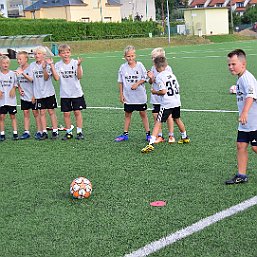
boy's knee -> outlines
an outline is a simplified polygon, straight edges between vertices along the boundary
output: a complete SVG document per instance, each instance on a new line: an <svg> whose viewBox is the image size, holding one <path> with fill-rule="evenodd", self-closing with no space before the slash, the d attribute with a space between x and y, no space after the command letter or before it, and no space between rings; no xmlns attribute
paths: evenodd
<svg viewBox="0 0 257 257"><path fill-rule="evenodd" d="M252 146L252 150L256 153L257 153L257 146Z"/></svg>

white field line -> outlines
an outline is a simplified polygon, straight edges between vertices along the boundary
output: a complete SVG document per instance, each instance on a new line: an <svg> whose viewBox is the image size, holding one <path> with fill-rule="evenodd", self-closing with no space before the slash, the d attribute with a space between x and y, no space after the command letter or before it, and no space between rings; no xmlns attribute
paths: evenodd
<svg viewBox="0 0 257 257"><path fill-rule="evenodd" d="M221 113L236 113L239 111L225 110L209 110L193 109L181 109L181 111L188 112L213 112L218 113L216 112ZM95 109L112 110L124 110L124 108L122 107L110 107L102 106L104 107L98 106L87 106L87 109ZM148 107L148 111L150 111L153 109L149 108ZM17 107L21 107L21 105L17 105ZM58 104L58 108L61 108L60 104L59 106Z"/></svg>
<svg viewBox="0 0 257 257"><path fill-rule="evenodd" d="M151 243L146 245L143 247L129 254L127 254L123 257L142 257L147 256L178 241L199 231L228 217L232 216L249 208L253 206L257 205L257 195L241 203L224 210L213 215L203 219L187 227L176 232Z"/></svg>

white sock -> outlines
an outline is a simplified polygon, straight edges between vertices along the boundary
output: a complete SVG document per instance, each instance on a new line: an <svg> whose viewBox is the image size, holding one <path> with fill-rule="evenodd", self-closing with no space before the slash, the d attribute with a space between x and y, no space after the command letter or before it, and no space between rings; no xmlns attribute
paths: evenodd
<svg viewBox="0 0 257 257"><path fill-rule="evenodd" d="M1 131L1 135L5 135L5 131Z"/></svg>
<svg viewBox="0 0 257 257"><path fill-rule="evenodd" d="M54 132L58 133L58 129L53 129L53 133Z"/></svg>
<svg viewBox="0 0 257 257"><path fill-rule="evenodd" d="M151 136L149 144L153 144L156 140L156 137L155 136Z"/></svg>
<svg viewBox="0 0 257 257"><path fill-rule="evenodd" d="M18 132L17 131L13 131L13 134L18 134Z"/></svg>
<svg viewBox="0 0 257 257"><path fill-rule="evenodd" d="M186 130L185 132L180 132L182 139L186 138L187 136Z"/></svg>
<svg viewBox="0 0 257 257"><path fill-rule="evenodd" d="M80 133L82 133L82 128L77 127L77 134Z"/></svg>
<svg viewBox="0 0 257 257"><path fill-rule="evenodd" d="M27 130L24 130L24 133L30 134L31 133Z"/></svg>

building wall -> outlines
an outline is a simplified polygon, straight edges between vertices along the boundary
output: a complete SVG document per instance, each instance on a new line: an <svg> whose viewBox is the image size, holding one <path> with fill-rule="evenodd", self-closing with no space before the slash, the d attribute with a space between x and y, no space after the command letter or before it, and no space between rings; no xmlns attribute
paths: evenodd
<svg viewBox="0 0 257 257"><path fill-rule="evenodd" d="M195 8L193 9L189 9L185 10L184 15L187 30L188 30L189 34L194 35L202 36L203 35L212 35L227 34L229 33L228 18L228 12L227 8L203 8L199 9Z"/></svg>
<svg viewBox="0 0 257 257"><path fill-rule="evenodd" d="M0 0L0 13L5 17L7 17L7 1L5 0Z"/></svg>

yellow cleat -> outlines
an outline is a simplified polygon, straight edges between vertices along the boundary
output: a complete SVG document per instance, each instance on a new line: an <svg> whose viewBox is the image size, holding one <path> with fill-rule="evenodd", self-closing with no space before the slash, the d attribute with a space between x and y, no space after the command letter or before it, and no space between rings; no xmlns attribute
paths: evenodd
<svg viewBox="0 0 257 257"><path fill-rule="evenodd" d="M186 144L190 143L190 138L188 137L184 138L185 139L181 138L179 141L178 139L178 144Z"/></svg>
<svg viewBox="0 0 257 257"><path fill-rule="evenodd" d="M141 150L141 153L148 153L154 150L154 146L150 144L149 144Z"/></svg>

